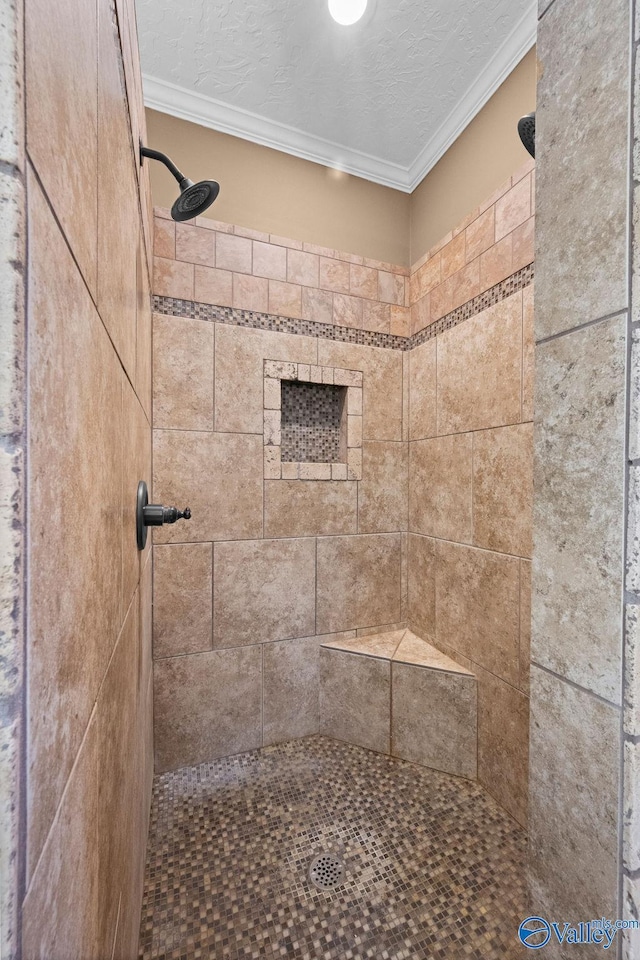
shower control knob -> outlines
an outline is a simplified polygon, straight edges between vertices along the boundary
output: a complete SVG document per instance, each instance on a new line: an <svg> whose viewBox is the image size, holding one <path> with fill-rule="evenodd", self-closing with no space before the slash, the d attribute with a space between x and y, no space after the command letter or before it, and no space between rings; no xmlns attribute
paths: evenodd
<svg viewBox="0 0 640 960"><path fill-rule="evenodd" d="M189 520L191 516L190 508L186 507L182 512L175 507L165 507L159 504L149 504L147 484L141 480L138 485L136 508L136 530L138 550L144 550L146 543L148 526L161 526L165 524L172 524L181 519Z"/></svg>

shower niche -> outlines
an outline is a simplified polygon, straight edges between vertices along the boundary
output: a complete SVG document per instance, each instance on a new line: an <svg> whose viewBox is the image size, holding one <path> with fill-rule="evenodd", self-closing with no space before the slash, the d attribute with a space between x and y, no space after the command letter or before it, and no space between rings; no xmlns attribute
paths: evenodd
<svg viewBox="0 0 640 960"><path fill-rule="evenodd" d="M264 360L264 479L345 481L362 479L362 445L363 371L274 360Z"/></svg>

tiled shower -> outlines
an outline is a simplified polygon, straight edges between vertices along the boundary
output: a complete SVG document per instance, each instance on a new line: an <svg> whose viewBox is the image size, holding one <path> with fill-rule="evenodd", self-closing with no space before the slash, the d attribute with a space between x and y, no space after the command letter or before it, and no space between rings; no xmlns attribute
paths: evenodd
<svg viewBox="0 0 640 960"><path fill-rule="evenodd" d="M638 916L638 532L637 170L635 61L640 29L635 0L540 0L539 11L538 153L410 268L205 217L176 225L166 209L153 208L148 173L137 151L146 134L133 2L6 3L0 62L8 84L0 141L2 340L2 543L0 683L0 955L3 960L144 960L187 957L516 958L518 924L532 910L555 920ZM136 550L134 497L138 480L148 480L153 502L191 507L191 520L158 529L144 551ZM617 940L620 960L640 957L636 930ZM322 855L336 887L309 870ZM568 948L549 946L547 956L569 960Z"/></svg>

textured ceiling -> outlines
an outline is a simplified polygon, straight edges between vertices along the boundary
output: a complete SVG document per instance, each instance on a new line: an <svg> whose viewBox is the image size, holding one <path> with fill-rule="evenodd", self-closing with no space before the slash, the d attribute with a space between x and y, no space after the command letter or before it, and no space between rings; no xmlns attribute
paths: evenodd
<svg viewBox="0 0 640 960"><path fill-rule="evenodd" d="M306 157L409 190L431 167L532 44L535 36L536 2L531 0L370 0L366 15L356 26L340 27L329 16L326 0L207 0L136 0L146 101L152 107Z"/></svg>

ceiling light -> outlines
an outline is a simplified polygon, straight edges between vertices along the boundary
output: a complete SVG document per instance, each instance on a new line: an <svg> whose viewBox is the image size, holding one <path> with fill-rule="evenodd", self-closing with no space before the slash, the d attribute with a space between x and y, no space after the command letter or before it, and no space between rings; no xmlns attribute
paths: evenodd
<svg viewBox="0 0 640 960"><path fill-rule="evenodd" d="M334 20L341 25L351 25L357 22L363 15L367 6L367 0L328 0L329 11Z"/></svg>

